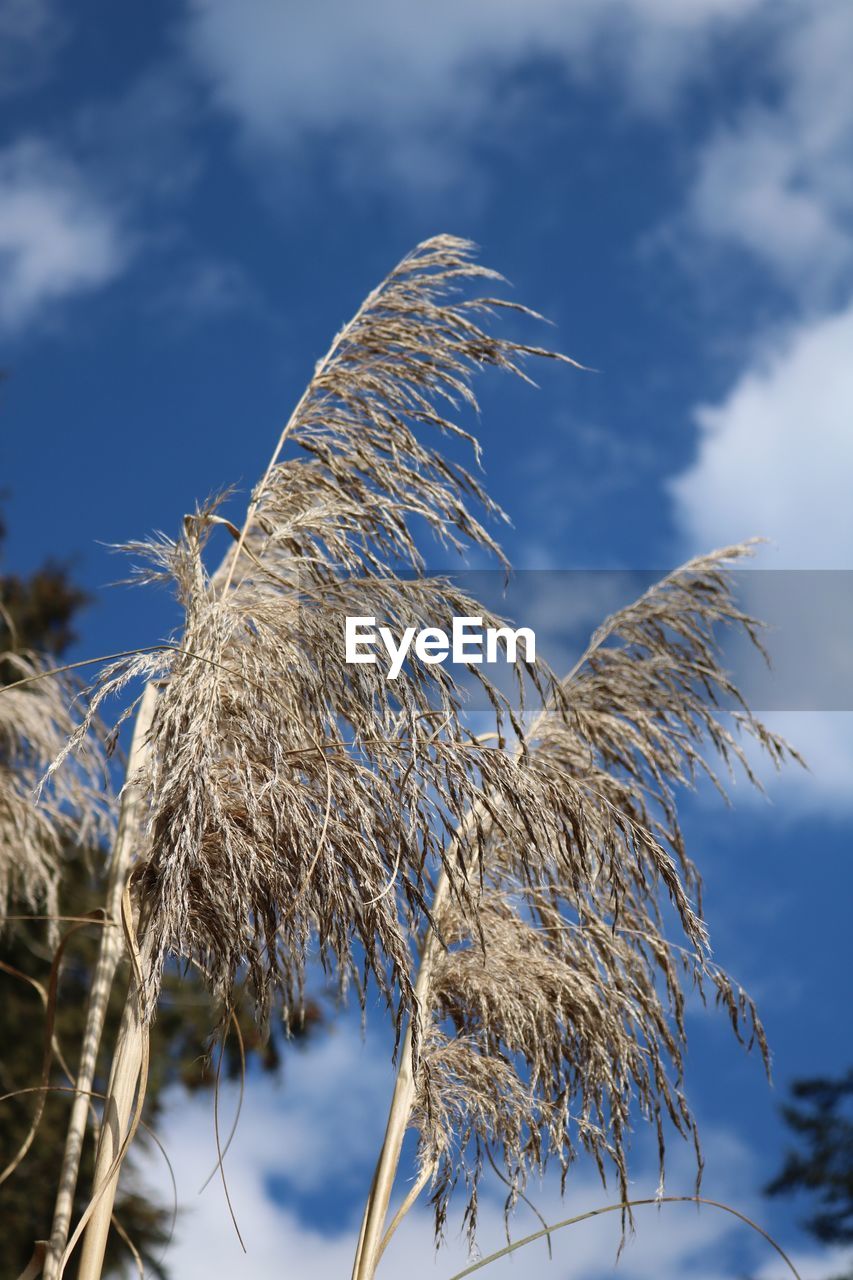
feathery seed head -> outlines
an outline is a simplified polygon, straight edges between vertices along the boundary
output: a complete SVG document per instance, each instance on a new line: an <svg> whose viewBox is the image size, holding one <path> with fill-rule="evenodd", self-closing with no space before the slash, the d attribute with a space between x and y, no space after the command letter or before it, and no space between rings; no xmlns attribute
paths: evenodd
<svg viewBox="0 0 853 1280"><path fill-rule="evenodd" d="M399 998L398 1019L411 1005L411 940L426 913L426 875L444 863L461 900L474 901L483 830L475 823L450 865L446 837L485 796L500 795L509 822L526 831L533 778L516 793L519 771L509 755L477 742L466 726L462 693L447 669L414 662L391 683L377 666L344 666L340 640L344 615L374 613L392 626L435 626L455 614L481 614L489 626L499 622L445 579L421 576L424 562L418 531L426 527L444 545L460 549L472 543L501 555L482 519L500 514L471 473L442 454L434 440L444 433L477 444L455 419L459 406L476 406L471 376L486 365L521 374L524 358L551 354L491 335L485 324L506 303L463 296L461 285L500 278L475 263L469 243L440 236L416 248L370 296L318 366L252 499L248 516L221 570L209 578L202 562L205 539L222 520L212 504L187 521L181 539L150 544L144 577L172 577L186 617L177 649L112 668L93 703L135 674L155 675L160 685L147 774L148 831L134 874L147 929L155 940L155 978L169 954L198 959L225 1002L238 975L248 972L264 1013L276 986L288 1001L299 1000L306 956L312 941L342 987L374 977L390 1004ZM502 739L505 724L522 733L509 703L483 679Z"/></svg>
<svg viewBox="0 0 853 1280"><path fill-rule="evenodd" d="M601 1171L615 1169L622 1198L627 1199L627 1145L635 1105L657 1128L663 1179L665 1119L698 1145L694 1122L682 1093L685 988L710 989L728 1012L735 1034L768 1055L763 1031L750 998L711 960L699 907L699 875L686 853L676 808L676 788L711 770L707 750L750 771L743 749L728 727L719 703L734 698L742 724L779 763L794 752L751 715L721 665L716 629L722 624L742 627L758 642L756 627L734 604L727 566L751 550L746 544L692 560L603 624L561 690L566 703L542 712L527 733L528 754L517 766L546 801L530 820L543 828L531 842L505 822L490 827L483 856L484 889L475 924L449 900L437 922L448 947L434 963L424 1011L426 1045L414 1123L419 1132L421 1165L432 1170L437 1232L441 1232L454 1186L462 1179L467 1191L465 1218L472 1237L476 1224L477 1188L486 1157L500 1159L509 1187L508 1212L530 1176L553 1158L565 1173L579 1148L591 1153ZM681 944L669 940L666 919L673 914L684 936Z"/></svg>
<svg viewBox="0 0 853 1280"><path fill-rule="evenodd" d="M0 659L9 687L0 689L0 925L12 898L33 911L56 915L63 848L70 845L80 848L101 837L109 827L109 810L102 756L93 740L73 763L62 770L53 766L76 727L71 708L76 690L66 681L48 673L41 659L33 653L5 652Z"/></svg>

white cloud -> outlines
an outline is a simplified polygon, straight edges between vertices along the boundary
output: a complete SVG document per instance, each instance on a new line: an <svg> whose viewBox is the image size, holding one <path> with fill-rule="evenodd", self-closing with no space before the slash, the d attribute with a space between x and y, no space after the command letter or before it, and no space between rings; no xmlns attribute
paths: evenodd
<svg viewBox="0 0 853 1280"><path fill-rule="evenodd" d="M748 101L731 122L714 132L699 154L695 182L687 203L690 218L700 233L746 250L795 291L811 299L830 296L840 277L853 267L853 170L850 165L853 141L853 9L846 0L829 0L813 5L787 0L772 15L776 23L762 30L762 72L770 81L760 82L761 97Z"/></svg>
<svg viewBox="0 0 853 1280"><path fill-rule="evenodd" d="M125 265L127 249L115 212L89 188L77 167L54 148L38 140L24 140L0 153L0 263L4 285L0 297L0 330L15 331L44 316L53 305L66 298L101 287L115 277Z"/></svg>
<svg viewBox="0 0 853 1280"><path fill-rule="evenodd" d="M285 1272L296 1280L339 1280L350 1273L360 1208L383 1127L391 1076L388 1062L370 1040L365 1048L354 1031L342 1024L336 1033L303 1051L288 1052L284 1088L264 1079L250 1079L237 1136L225 1159L229 1189L247 1252L241 1249L216 1178L199 1197L198 1191L216 1161L210 1097L175 1091L160 1128L177 1177L180 1209L176 1235L165 1257L171 1271L183 1280L207 1280L213 1275L264 1277ZM687 1204L637 1210L637 1234L629 1241L616 1274L626 1280L728 1280L727 1252L732 1249L762 1265L764 1246L731 1217L710 1209L699 1213ZM388 1276L406 1275L407 1280L442 1280L467 1263L466 1247L458 1232L458 1216L451 1219L447 1245L436 1258L432 1245L432 1217L425 1202L412 1212L393 1241L383 1266ZM702 1135L707 1162L705 1194L764 1216L750 1200L758 1177L750 1151L733 1135L712 1132ZM571 1274L597 1280L612 1276L619 1233L618 1214L582 1223L553 1238L556 1265L571 1263ZM528 1191L540 1210L551 1222L609 1202L592 1168L579 1164L571 1177L566 1201L561 1201L554 1180ZM504 1246L503 1187L483 1187L480 1245L482 1253ZM534 1244L517 1257L495 1264L488 1274L550 1277L555 1273L543 1244ZM654 1195L657 1177L650 1142L637 1141L635 1196ZM694 1172L689 1144L673 1145L669 1189L673 1195L691 1187ZM145 1183L163 1200L170 1184L154 1151L140 1162ZM321 1194L330 1223L317 1226L316 1203L303 1213L294 1206L294 1197ZM514 1222L515 1239L539 1226L523 1205ZM236 1100L233 1086L224 1087L220 1110L224 1129ZM811 1280L831 1271L809 1270Z"/></svg>
<svg viewBox="0 0 853 1280"><path fill-rule="evenodd" d="M350 158L360 134L368 131L374 145L357 153L362 180L378 165L414 183L435 183L457 171L460 141L485 122L495 107L499 74L532 58L544 58L582 81L615 72L623 90L639 108L655 110L668 103L685 76L701 63L714 36L762 5L757 0L605 0L434 0L427 11L396 0L368 0L355 6L346 0L304 5L283 5L273 0L190 0L185 46L209 83L216 102L237 118L250 140L277 147L345 130Z"/></svg>
<svg viewBox="0 0 853 1280"><path fill-rule="evenodd" d="M735 541L757 532L777 544L763 552L758 563L763 569L853 569L853 352L853 305L834 315L800 324L747 367L721 402L695 410L701 436L695 463L669 483L677 520L689 553ZM786 769L781 776L762 770L770 794L777 802L800 809L848 808L853 801L853 717L848 710L822 710L832 689L832 669L837 669L842 709L849 706L849 601L840 600L837 612L810 630L796 625L796 602L776 601L801 652L786 653L784 633L771 638L771 646L780 646L776 677L797 687L794 705L802 705L802 692L813 683L819 697L813 708L768 714L766 720L801 750L812 772ZM756 584L754 611L764 617L767 599L773 600L773 584L766 579ZM819 584L803 583L803 600L820 599L826 615L827 590ZM782 583L782 590L797 590L789 575ZM779 684L777 705L784 705L785 689ZM820 668L809 677L802 664Z"/></svg>
<svg viewBox="0 0 853 1280"><path fill-rule="evenodd" d="M701 232L733 243L755 255L790 284L803 283L814 289L826 289L849 258L850 239L816 180L803 179L798 140L781 118L765 111L751 115L738 129L728 129L716 135L701 154L698 177L690 198L692 216Z"/></svg>
<svg viewBox="0 0 853 1280"><path fill-rule="evenodd" d="M255 1276L276 1275L286 1257L289 1276L345 1276L352 1256L354 1224L344 1217L332 1233L316 1229L276 1203L271 1183L302 1194L336 1196L352 1191L353 1179L363 1180L380 1143L384 1121L382 1106L394 1079L389 1061L364 1047L356 1030L343 1022L304 1051L295 1046L287 1052L285 1087L268 1079L249 1079L237 1134L223 1161L231 1199L248 1251L244 1256L228 1212L218 1173L200 1197L198 1193L217 1161L211 1096L175 1090L159 1132L174 1168L180 1207L176 1236L167 1254L170 1271L186 1280L208 1280L211 1275ZM152 1148L137 1162L146 1185L156 1186L157 1201L167 1204L171 1186L159 1153ZM225 1084L220 1094L220 1129L227 1134L237 1103L237 1086Z"/></svg>
<svg viewBox="0 0 853 1280"><path fill-rule="evenodd" d="M788 1254L800 1275L808 1280L837 1280L850 1275L850 1269L853 1264L853 1256L849 1250L839 1246L832 1246L821 1250L793 1251ZM782 1280L783 1275L790 1274L781 1266L781 1260L770 1258L755 1275L755 1280Z"/></svg>
<svg viewBox="0 0 853 1280"><path fill-rule="evenodd" d="M853 568L853 504L850 500L853 466L853 305L835 315L800 324L747 367L721 403L701 405L695 412L700 433L697 460L669 484L679 522L693 548L721 545L757 533L778 543L779 553L764 563L793 568Z"/></svg>
<svg viewBox="0 0 853 1280"><path fill-rule="evenodd" d="M811 813L825 817L830 813L848 814L853 806L853 713L846 711L792 711L770 713L762 717L770 727L794 745L808 764L808 772L792 768L786 769L783 775L772 776L765 762L758 763L759 772L770 795L778 803L784 803L786 808L802 814Z"/></svg>
<svg viewBox="0 0 853 1280"><path fill-rule="evenodd" d="M687 202L689 224L707 238L744 251L790 291L802 318L786 331L752 343L741 372L724 398L695 410L700 439L695 462L670 484L677 522L691 552L760 533L777 545L761 556L761 568L853 569L853 303L838 307L853 282L853 82L853 9L843 0L812 5L786 0L765 32L759 90L699 151L695 181ZM778 712L765 718L801 750L813 772L786 770L779 780L765 778L773 799L798 809L848 808L853 798L853 716L847 711L817 710ZM841 672L849 646L847 620L842 610L828 620L823 639L794 656L799 665L818 662L824 667L824 687L830 688L834 654Z"/></svg>

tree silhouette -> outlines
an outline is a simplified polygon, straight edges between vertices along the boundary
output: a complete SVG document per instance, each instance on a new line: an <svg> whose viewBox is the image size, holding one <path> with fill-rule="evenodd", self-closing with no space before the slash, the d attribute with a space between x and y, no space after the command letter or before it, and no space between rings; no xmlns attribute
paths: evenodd
<svg viewBox="0 0 853 1280"><path fill-rule="evenodd" d="M788 1151L782 1170L766 1188L767 1194L773 1196L805 1192L816 1198L817 1209L803 1222L807 1230L824 1244L853 1244L853 1067L840 1078L812 1078L795 1081L790 1089L792 1100L781 1109L784 1121L797 1140L797 1148Z"/></svg>

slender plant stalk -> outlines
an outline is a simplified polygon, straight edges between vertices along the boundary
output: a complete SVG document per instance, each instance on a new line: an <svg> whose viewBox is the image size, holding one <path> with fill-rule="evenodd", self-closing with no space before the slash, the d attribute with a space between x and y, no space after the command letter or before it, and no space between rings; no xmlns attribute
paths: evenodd
<svg viewBox="0 0 853 1280"><path fill-rule="evenodd" d="M802 1280L791 1259L773 1237L749 1217L735 1208L722 1202L698 1196L661 1196L619 1202L583 1213L546 1226L541 1230L530 1234L479 1260L452 1276L449 1280L462 1280L498 1260L514 1253L532 1243L555 1232L605 1214L646 1206L659 1207L664 1204L689 1203L718 1209L735 1217L763 1238L781 1258L795 1280Z"/></svg>
<svg viewBox="0 0 853 1280"><path fill-rule="evenodd" d="M18 1280L38 1280L38 1277L42 1275L46 1246L46 1241L37 1241L31 1258L25 1269L18 1275Z"/></svg>
<svg viewBox="0 0 853 1280"><path fill-rule="evenodd" d="M50 1238L44 1263L44 1280L59 1280L61 1260L68 1237L99 1047L115 972L124 950L124 943L119 923L122 896L133 853L141 798L131 781L144 762L157 695L153 685L144 690L135 722L128 764L128 783L122 796L117 837L110 866L106 904L107 918L111 923L102 929L99 953L91 988L76 1086L77 1092L72 1105Z"/></svg>
<svg viewBox="0 0 853 1280"><path fill-rule="evenodd" d="M402 1047L382 1146L365 1208L351 1280L373 1280L380 1258L392 1234L416 1200L427 1180L417 1180L415 1193L408 1197L385 1233L385 1226L404 1139L416 1096L416 1083L413 1064L413 1027L410 1019ZM415 989L415 1013L411 1016L419 1018L420 1042L430 1015L428 1000L435 958L442 944L433 930L429 929L425 935ZM448 872L442 867L431 905L431 916L436 919L445 903L450 889ZM477 805L470 809L459 835L483 818L485 807ZM541 712L534 722L531 732L535 732L541 718ZM451 848L446 865L453 860L454 852Z"/></svg>
<svg viewBox="0 0 853 1280"><path fill-rule="evenodd" d="M366 1206L352 1274L352 1280L372 1280L382 1252L385 1225L403 1143L416 1094L416 1085L412 1052L413 1042L413 1028L410 1020L399 1056L399 1063L383 1142ZM415 990L415 1012L412 1016L420 1020L422 1032L429 1014L427 1003L435 955L441 945L435 933L430 929L425 936ZM446 900L450 885L446 871L441 870L432 904L432 913L434 918ZM475 816L472 810L471 823Z"/></svg>
<svg viewBox="0 0 853 1280"><path fill-rule="evenodd" d="M387 1229L380 1244L377 1256L377 1262L381 1259L392 1238L395 1231L419 1197L421 1193L433 1175L436 1166L430 1164L425 1166L418 1175Z"/></svg>
<svg viewBox="0 0 853 1280"><path fill-rule="evenodd" d="M416 1084L413 1059L413 1025L410 1019L399 1056L399 1062L383 1141L365 1208L351 1280L373 1280L382 1253L387 1242L385 1226L404 1139L416 1096ZM411 1017L418 1018L421 1043L430 1014L428 1000L434 964L442 944L433 930L428 928L423 942L415 990L415 1011ZM444 866L440 872L431 906L431 916L436 919L447 899L451 884ZM483 816L484 808L476 806L469 811L463 827L468 830ZM414 1195L408 1198L388 1230L388 1237L418 1197ZM454 852L451 848L446 863L453 861ZM426 1182L416 1183L418 1195Z"/></svg>
<svg viewBox="0 0 853 1280"><path fill-rule="evenodd" d="M143 1064L146 1035L143 993L138 975L134 977L124 1010L113 1059L92 1184L92 1212L85 1229L78 1280L96 1280L100 1277L111 1223L123 1151L126 1142L138 1084L144 1088L145 1081L140 1081Z"/></svg>

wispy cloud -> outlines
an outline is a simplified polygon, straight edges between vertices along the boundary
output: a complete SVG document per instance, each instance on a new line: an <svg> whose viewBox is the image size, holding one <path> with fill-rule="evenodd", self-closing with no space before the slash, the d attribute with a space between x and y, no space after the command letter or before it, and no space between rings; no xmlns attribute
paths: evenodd
<svg viewBox="0 0 853 1280"><path fill-rule="evenodd" d="M195 132L198 124L198 97L179 62L166 58L143 67L114 94L87 100L69 119L65 132L69 147L86 162L87 168L97 173L103 188L137 209L174 208L192 189L205 166L204 151Z"/></svg>
<svg viewBox="0 0 853 1280"><path fill-rule="evenodd" d="M34 88L42 82L52 66L54 58L66 35L66 23L55 0L0 0L0 96Z"/></svg>
<svg viewBox="0 0 853 1280"><path fill-rule="evenodd" d="M191 258L177 219L203 168L202 152L193 143L195 96L183 77L168 60L144 70L113 97L88 101L57 122L49 134L21 136L0 152L0 261L4 276L0 304L0 329L13 334L55 317L59 304L94 292L115 281L144 253L178 250L183 259L175 270L183 273L183 317L233 307L239 295L244 305L250 290L239 269L204 257L196 248Z"/></svg>
<svg viewBox="0 0 853 1280"><path fill-rule="evenodd" d="M603 423L587 420L561 407L543 427L542 436L529 442L518 463L537 514L535 542L523 539L512 549L515 567L545 569L587 562L601 563L602 540L590 533L602 511L612 511L643 475L653 479L661 462L653 444L641 436L631 436Z"/></svg>
<svg viewBox="0 0 853 1280"><path fill-rule="evenodd" d="M356 6L341 0L322 5L287 6L271 0L190 0L183 44L208 84L214 101L238 121L246 139L266 150L344 134L350 159L361 183L392 177L412 186L435 185L465 172L459 157L493 116L505 73L538 59L584 84L611 76L622 96L642 111L656 111L669 104L686 78L701 67L714 38L761 6L762 0L629 0L473 0L437 0L421 15L397 0L372 0Z"/></svg>
<svg viewBox="0 0 853 1280"><path fill-rule="evenodd" d="M783 776L771 774L765 761L754 760L754 764L772 800L793 814L838 817L848 816L853 808L853 713L846 711L791 711L770 713L764 717L770 728L794 744L809 766L809 772L787 769ZM744 799L747 805L755 800L745 794Z"/></svg>
<svg viewBox="0 0 853 1280"><path fill-rule="evenodd" d="M236 312L256 316L265 314L265 307L257 289L245 270L236 262L210 257L191 259L178 265L170 280L153 303L153 309L161 316L171 320L180 328L203 321L229 317Z"/></svg>
<svg viewBox="0 0 853 1280"><path fill-rule="evenodd" d="M754 37L761 54L753 89L700 146L678 233L717 248L731 265L735 252L762 270L767 280L789 293L788 321L748 336L742 366L724 397L694 409L699 442L694 462L667 486L682 543L689 552L759 532L777 545L762 557L762 567L853 568L853 519L849 498L853 462L850 409L853 400L853 304L849 303L853 279L853 77L853 10L842 0L809 6L792 1L777 6ZM853 796L853 717L848 712L812 709L767 715L768 722L800 748L812 772L786 770L783 778L765 777L775 801L798 810L849 809ZM845 626L841 613L829 624L844 645ZM801 663L827 658L827 652L799 654Z"/></svg>
<svg viewBox="0 0 853 1280"><path fill-rule="evenodd" d="M3 271L3 289L0 295L0 329L12 334L47 316L64 299L102 287L122 272L128 257L128 247L116 211L90 186L75 163L49 143L28 138L0 153L0 261Z"/></svg>
<svg viewBox="0 0 853 1280"><path fill-rule="evenodd" d="M850 163L853 147L853 10L846 0L829 0L817 5L785 3L778 6L761 29L761 56L754 95L748 95L729 121L715 129L698 153L694 181L687 201L688 223L705 238L745 251L798 296L812 300L831 297L841 281L849 281L853 265L853 170Z"/></svg>

